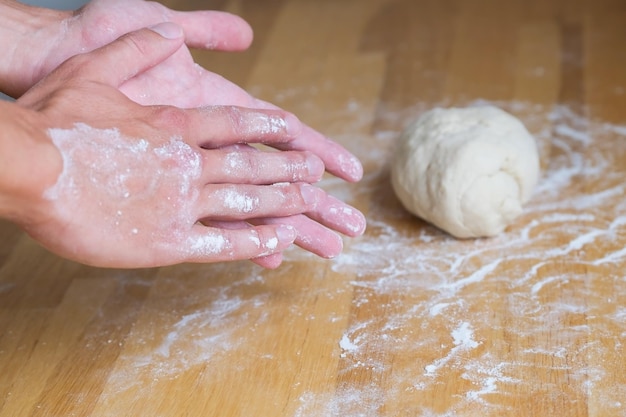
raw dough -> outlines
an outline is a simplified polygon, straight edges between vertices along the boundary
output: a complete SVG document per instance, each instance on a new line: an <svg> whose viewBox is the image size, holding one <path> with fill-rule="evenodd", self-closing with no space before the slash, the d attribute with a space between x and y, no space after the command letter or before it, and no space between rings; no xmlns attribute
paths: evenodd
<svg viewBox="0 0 626 417"><path fill-rule="evenodd" d="M392 162L391 176L394 192L409 211L457 237L462 238L493 236L503 231L522 211L522 206L530 197L539 176L539 160L536 142L520 121L511 115L494 106L464 108L434 109L424 114L409 126L400 137Z"/></svg>

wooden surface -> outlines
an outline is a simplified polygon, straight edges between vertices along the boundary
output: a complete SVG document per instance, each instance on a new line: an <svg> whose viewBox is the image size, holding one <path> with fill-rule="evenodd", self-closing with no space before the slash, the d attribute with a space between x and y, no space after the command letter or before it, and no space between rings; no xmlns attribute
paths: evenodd
<svg viewBox="0 0 626 417"><path fill-rule="evenodd" d="M345 254L333 261L320 260L297 249L288 252L286 264L276 271L266 271L247 263L192 265L141 271L101 270L79 266L48 254L8 223L0 223L0 416L289 416L626 416L626 31L626 4L620 0L269 0L170 1L166 4L183 9L214 7L239 13L254 25L257 40L250 52L236 55L197 53L199 63L241 84L259 96L283 106L353 150L364 162L367 176L355 186L328 178L323 187L365 211L370 225L365 237L346 241ZM501 236L487 240L457 241L405 213L389 189L388 156L398 132L422 111L436 106L469 105L484 102L498 105L520 117L537 138L542 153L543 177L523 216Z"/></svg>

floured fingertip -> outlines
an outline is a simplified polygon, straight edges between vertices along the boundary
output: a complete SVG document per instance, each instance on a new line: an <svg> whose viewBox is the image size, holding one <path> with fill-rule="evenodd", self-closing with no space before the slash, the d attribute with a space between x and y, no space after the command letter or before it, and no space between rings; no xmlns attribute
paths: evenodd
<svg viewBox="0 0 626 417"><path fill-rule="evenodd" d="M339 162L339 167L341 171L344 175L341 177L348 181L353 182L357 182L361 180L363 176L363 167L360 161L357 157L353 155L346 156L340 157Z"/></svg>

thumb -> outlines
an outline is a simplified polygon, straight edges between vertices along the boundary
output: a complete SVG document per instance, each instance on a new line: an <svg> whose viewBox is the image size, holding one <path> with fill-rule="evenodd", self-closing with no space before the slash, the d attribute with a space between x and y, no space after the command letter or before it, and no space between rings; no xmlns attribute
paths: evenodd
<svg viewBox="0 0 626 417"><path fill-rule="evenodd" d="M165 22L151 27L142 29L126 34L109 44L86 54L88 58L87 63L83 68L91 79L111 86L118 87L127 80L150 69L164 61L176 52L184 42L184 33L181 27L173 23Z"/></svg>

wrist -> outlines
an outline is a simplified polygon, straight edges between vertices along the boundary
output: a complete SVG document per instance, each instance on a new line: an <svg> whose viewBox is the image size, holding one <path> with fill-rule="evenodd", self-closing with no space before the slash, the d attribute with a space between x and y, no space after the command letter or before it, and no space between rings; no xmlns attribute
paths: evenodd
<svg viewBox="0 0 626 417"><path fill-rule="evenodd" d="M17 98L38 81L41 76L40 64L45 53L53 47L61 32L61 22L70 16L69 12L60 11L25 5L14 0L0 0L0 47L3 51L4 56L0 63L0 91Z"/></svg>
<svg viewBox="0 0 626 417"><path fill-rule="evenodd" d="M36 112L24 108L14 103L0 101L0 167L0 217L8 219L24 227L44 221L47 212L44 194L56 181L62 170L63 164L61 155L48 136Z"/></svg>

